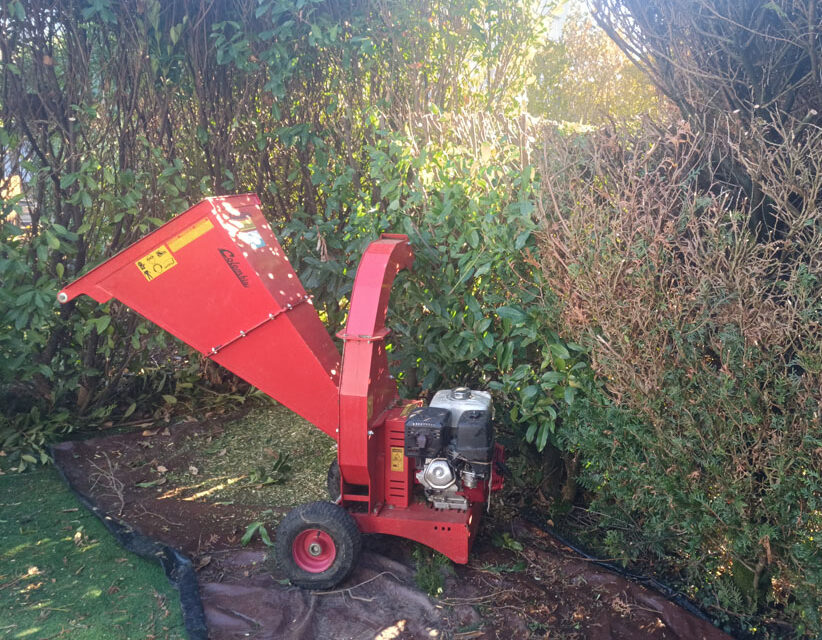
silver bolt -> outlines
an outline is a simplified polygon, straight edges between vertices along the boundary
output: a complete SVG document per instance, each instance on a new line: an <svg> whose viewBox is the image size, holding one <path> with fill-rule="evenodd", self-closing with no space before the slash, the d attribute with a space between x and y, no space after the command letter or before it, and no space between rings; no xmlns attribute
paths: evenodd
<svg viewBox="0 0 822 640"><path fill-rule="evenodd" d="M61 291L58 295L57 298L60 303L65 303L68 301L68 297L66 293Z"/></svg>
<svg viewBox="0 0 822 640"><path fill-rule="evenodd" d="M372 430L368 430L368 432L367 433L370 438L372 436L376 433Z"/></svg>
<svg viewBox="0 0 822 640"><path fill-rule="evenodd" d="M315 542L316 543L311 543L308 548L308 552L313 556L318 556L321 554L322 550L321 545Z"/></svg>

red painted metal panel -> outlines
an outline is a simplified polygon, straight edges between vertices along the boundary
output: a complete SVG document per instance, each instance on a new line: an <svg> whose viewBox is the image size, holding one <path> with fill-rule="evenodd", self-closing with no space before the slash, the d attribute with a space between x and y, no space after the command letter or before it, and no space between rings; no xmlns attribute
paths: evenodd
<svg viewBox="0 0 822 640"><path fill-rule="evenodd" d="M376 433L385 419L384 413L398 397L396 384L389 374L384 340L388 333L385 322L391 287L397 272L413 265L413 254L406 236L384 234L380 239L371 243L364 254L358 268L352 292L349 315L345 330L337 335L344 340L343 360L340 387L340 427L338 456L343 483L367 487L370 511L381 502L382 485L375 487L375 478L382 479L383 469L375 458L374 449L380 441Z"/></svg>
<svg viewBox="0 0 822 640"><path fill-rule="evenodd" d="M473 503L467 511L453 510L439 510L421 503L415 503L404 509L384 507L376 514L370 513L351 513L363 533L377 533L394 535L417 541L445 555L455 562L461 564L468 563L468 556L479 526L483 503Z"/></svg>
<svg viewBox="0 0 822 640"><path fill-rule="evenodd" d="M385 481L385 503L397 507L404 508L409 507L413 486L414 460L404 456L404 443L405 419L409 410L421 405L421 401L405 402L402 407L398 407L389 411L383 431L385 456L383 469Z"/></svg>
<svg viewBox="0 0 822 640"><path fill-rule="evenodd" d="M256 195L208 198L180 215L63 289L57 297L63 302L85 293L100 302L115 298L298 413L335 438L339 420L338 406L339 354L261 212Z"/></svg>

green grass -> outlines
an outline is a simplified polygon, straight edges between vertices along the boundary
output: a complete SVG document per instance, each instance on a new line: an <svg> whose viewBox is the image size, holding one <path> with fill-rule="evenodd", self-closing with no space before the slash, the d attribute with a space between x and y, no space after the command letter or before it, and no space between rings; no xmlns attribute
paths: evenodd
<svg viewBox="0 0 822 640"><path fill-rule="evenodd" d="M178 597L158 564L139 558L120 547L95 516L82 507L64 485L53 467L44 467L23 474L9 473L0 476L0 638L41 640L55 638L109 639L186 638Z"/></svg>

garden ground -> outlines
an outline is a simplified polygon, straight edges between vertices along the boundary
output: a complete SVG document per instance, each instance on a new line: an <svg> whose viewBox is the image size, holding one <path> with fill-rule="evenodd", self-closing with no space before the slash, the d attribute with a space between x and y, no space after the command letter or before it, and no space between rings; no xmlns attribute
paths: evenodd
<svg viewBox="0 0 822 640"><path fill-rule="evenodd" d="M178 548L194 560L210 635L216 638L433 638L613 638L720 639L724 634L655 593L593 565L504 507L505 493L487 518L468 565L458 566L414 543L389 537L366 536L364 556L352 576L334 593L310 593L289 587L268 556L268 544L282 515L298 503L325 498L325 472L334 455L333 443L326 436L282 407L265 407L233 420L191 421L63 444L56 451L56 459L74 488L107 513L126 521L149 537Z"/></svg>

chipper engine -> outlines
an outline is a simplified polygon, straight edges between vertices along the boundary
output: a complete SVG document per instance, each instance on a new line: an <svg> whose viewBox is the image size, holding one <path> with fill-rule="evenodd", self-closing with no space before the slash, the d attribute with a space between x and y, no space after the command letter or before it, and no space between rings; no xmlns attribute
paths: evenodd
<svg viewBox="0 0 822 640"><path fill-rule="evenodd" d="M361 533L390 534L423 543L459 563L465 563L490 493L503 485L497 469L502 460L503 448L494 442L492 401L489 393L462 387L437 391L429 405L401 399L387 363L385 321L391 287L398 271L412 266L414 256L406 235L384 234L366 248L355 277L346 328L336 335L343 342L340 355L266 220L255 195L207 198L58 292L61 304L85 293L101 304L115 298L303 417L336 440L337 455L328 476L331 501L302 504L287 514L276 531L275 550L279 564L294 585L322 590L337 585L351 572L359 554Z"/></svg>

